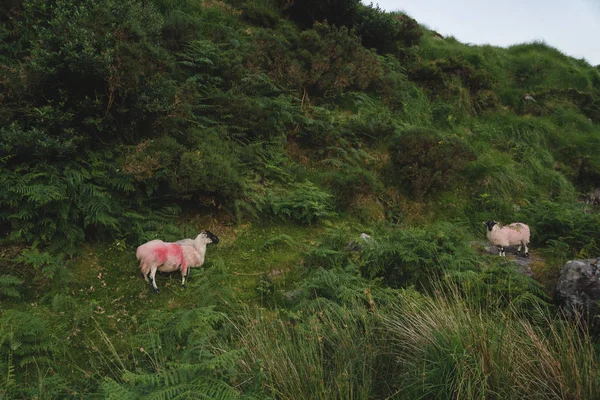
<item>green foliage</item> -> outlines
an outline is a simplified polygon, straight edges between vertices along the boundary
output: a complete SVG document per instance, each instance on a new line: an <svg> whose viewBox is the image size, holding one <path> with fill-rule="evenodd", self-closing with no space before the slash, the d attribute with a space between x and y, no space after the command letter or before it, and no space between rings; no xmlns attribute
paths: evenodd
<svg viewBox="0 0 600 400"><path fill-rule="evenodd" d="M14 95L11 100L25 108L25 112L14 110L6 117L21 122L21 130L30 133L31 140L49 144L71 147L78 141L83 148L90 148L112 140L130 140L153 119L152 113L166 112L174 92L169 80L160 70L170 56L157 45L163 19L150 4L146 6L140 1L123 3L116 1L107 2L91 1L83 5L69 0L59 1L51 8L43 1L32 0L25 2L21 17L23 22L21 34L28 39L27 49L28 55L20 80L9 82Z"/></svg>
<svg viewBox="0 0 600 400"><path fill-rule="evenodd" d="M134 371L123 369L120 382L110 379L102 385L103 393L109 398L140 398L169 399L187 397L214 399L238 399L243 397L225 378L235 371L237 362L244 352L232 350L220 349L216 337L216 326L223 322L224 316L210 308L197 308L193 310L179 310L170 315L155 313L150 315L144 327L134 339L132 344L141 355L140 366Z"/></svg>
<svg viewBox="0 0 600 400"><path fill-rule="evenodd" d="M421 296L409 291L403 293L392 313L384 319L384 326L393 344L393 352L399 364L398 375L399 394L408 398L438 398L453 393L461 397L477 399L487 398L492 393L500 398L558 398L571 397L592 398L598 395L598 364L590 337L579 331L580 327L549 316L539 309L545 329L541 329L531 322L516 315L511 310L505 311L474 307L458 297L458 292L451 290L447 293L438 293L435 297ZM525 363L531 367L522 368Z"/></svg>
<svg viewBox="0 0 600 400"><path fill-rule="evenodd" d="M559 203L547 201L541 201L520 209L520 218L528 223L532 231L532 243L539 246L552 244L551 248L556 250L558 246L568 250L567 255L571 257L586 258L595 257L600 251L600 214L586 212L581 204L571 203Z"/></svg>
<svg viewBox="0 0 600 400"><path fill-rule="evenodd" d="M294 313L293 323L283 315L272 316L252 310L247 311L238 324L242 341L247 349L247 362L245 366L257 379L257 383L267 388L267 395L285 398L319 399L324 398L367 398L374 387L378 353L374 347L374 338L376 326L372 324L373 318L365 308L361 309L357 307L348 310L324 300L317 302L308 310ZM366 351L356 352L356 346L360 346Z"/></svg>
<svg viewBox="0 0 600 400"><path fill-rule="evenodd" d="M454 136L446 136L432 130L414 128L403 131L396 136L390 146L390 164L389 179L394 183L406 188L409 194L420 200L439 191L447 189L459 182L460 175L469 161L475 160L475 154L463 140Z"/></svg>
<svg viewBox="0 0 600 400"><path fill-rule="evenodd" d="M380 61L375 53L362 47L358 38L346 28L329 25L325 23L316 23L313 28L299 33L284 31L285 36L274 35L269 31L258 31L257 36L259 47L253 62L261 66L275 82L282 86L294 89L303 95L303 102L314 98L323 97L329 98L340 95L346 90L364 90L382 79L382 70Z"/></svg>
<svg viewBox="0 0 600 400"><path fill-rule="evenodd" d="M24 264L32 267L36 270L41 270L44 276L51 279L61 274L64 270L63 262L59 256L54 256L47 252L41 252L35 248L25 249L15 260L15 262Z"/></svg>
<svg viewBox="0 0 600 400"><path fill-rule="evenodd" d="M350 28L354 25L361 4L359 0L298 0L291 2L277 0L282 6L284 14L289 16L290 18L301 26L306 28L312 26L316 23L325 21L338 27L346 27Z"/></svg>
<svg viewBox="0 0 600 400"><path fill-rule="evenodd" d="M426 286L430 281L446 272L475 270L478 264L478 259L473 249L466 245L464 235L459 228L448 224L438 224L425 229L413 228L396 230L376 238L373 242L369 242L361 253L360 267L363 274L370 278L381 278L385 284L394 287L407 287L411 285Z"/></svg>
<svg viewBox="0 0 600 400"><path fill-rule="evenodd" d="M511 308L518 311L524 316L538 316L538 307L544 307L549 298L538 282L526 274L513 262L499 259L499 257L493 257L480 264L480 268L473 270L448 270L443 277L445 282L459 289L472 307L479 307L491 309L502 309Z"/></svg>
<svg viewBox="0 0 600 400"><path fill-rule="evenodd" d="M229 197L234 198L242 192L243 184L239 169L239 161L235 159L235 153L231 152L228 147L224 146L222 142L213 144L209 142L205 142L202 150L197 150L194 152L186 152L182 154L178 176L181 181L174 185L183 196L190 194L201 192L208 193L215 193L225 198Z"/></svg>
<svg viewBox="0 0 600 400"><path fill-rule="evenodd" d="M249 1L242 5L242 12L243 18L252 24L266 28L277 28L280 21L280 15L267 0L256 0L254 1Z"/></svg>
<svg viewBox="0 0 600 400"><path fill-rule="evenodd" d="M368 48L375 48L380 54L391 53L396 53L399 47L409 47L418 45L420 39L423 34L423 30L415 20L404 14L396 13L389 13L382 10L378 6L374 7L372 3L368 6L363 6L359 8L357 20L354 26L364 46Z"/></svg>
<svg viewBox="0 0 600 400"><path fill-rule="evenodd" d="M540 286L503 259L475 254L470 233L483 238L482 220L525 221L532 229L533 248L550 277L567 258L598 256L599 220L595 208L575 204L577 192L588 193L600 180L600 72L584 61L571 59L541 42L503 48L465 45L426 29L402 13L388 13L355 0L163 0L7 1L0 4L0 263L0 397L13 398L405 398L597 398L598 371L586 332L551 318ZM217 232L222 243L210 248L204 268L194 270L184 291L175 274L160 274L162 294L151 297L133 257L135 246L152 239L171 241L194 236L201 228ZM368 232L374 239L353 247L359 232ZM399 296L399 309L389 314L389 304ZM424 294L397 288L414 285ZM386 215L404 225L384 223Z"/></svg>
<svg viewBox="0 0 600 400"><path fill-rule="evenodd" d="M339 209L343 210L347 210L354 206L357 201L363 196L381 193L385 187L376 172L371 169L374 167L374 159L367 153L359 149L350 148L346 149L332 146L322 150L323 158L320 162L329 169L321 174L320 179L325 186L329 187Z"/></svg>
<svg viewBox="0 0 600 400"><path fill-rule="evenodd" d="M322 219L334 216L335 214L332 209L332 196L328 193L324 191L310 181L301 182L295 183L286 188L275 188L268 191L267 196L267 201L270 213L276 217L280 218L285 221L288 220L309 225Z"/></svg>
<svg viewBox="0 0 600 400"><path fill-rule="evenodd" d="M65 377L56 374L53 368L57 360L65 356L67 349L67 344L62 336L58 335L51 317L40 312L28 311L6 310L0 316L0 366L2 373L3 389L0 389L0 393L14 397L20 397L29 398L41 396L55 397L64 392L67 387Z"/></svg>
<svg viewBox="0 0 600 400"><path fill-rule="evenodd" d="M556 49L542 42L531 42L533 43L514 45L508 48L508 54L511 58L511 62L509 67L515 76L515 80L519 82L522 87L528 90L542 86L563 89L572 88L580 90L589 90L591 87L589 64L566 56Z"/></svg>
<svg viewBox="0 0 600 400"><path fill-rule="evenodd" d="M551 133L549 140L555 159L560 163L558 170L573 182L586 189L593 187L600 177L600 163L595 155L600 151L600 138L593 124L582 115L577 109L561 107L557 107L554 111L552 117L559 128Z"/></svg>
<svg viewBox="0 0 600 400"><path fill-rule="evenodd" d="M8 274L0 275L0 296L10 297L17 298L21 297L18 288L23 282L23 281L16 277L12 275Z"/></svg>

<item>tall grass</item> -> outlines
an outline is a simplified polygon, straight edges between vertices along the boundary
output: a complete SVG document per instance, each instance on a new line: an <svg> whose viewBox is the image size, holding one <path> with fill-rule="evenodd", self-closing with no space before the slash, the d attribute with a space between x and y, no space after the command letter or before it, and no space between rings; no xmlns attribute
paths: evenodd
<svg viewBox="0 0 600 400"><path fill-rule="evenodd" d="M406 291L392 313L384 319L385 329L395 343L393 351L400 364L400 384L403 398L431 398L482 399L487 398L510 399L591 399L600 397L599 368L592 342L579 326L548 316L544 310L537 310L539 322L535 324L512 310L494 311L475 308L462 298L457 290L439 291L435 297L427 297Z"/></svg>
<svg viewBox="0 0 600 400"><path fill-rule="evenodd" d="M376 320L364 306L341 307L325 299L319 299L308 309L294 313L278 312L270 313L259 310L248 310L238 323L242 344L246 347L247 356L244 362L244 367L255 376L271 395L280 399L367 399L376 384L375 368L378 352L374 345L376 330Z"/></svg>
<svg viewBox="0 0 600 400"><path fill-rule="evenodd" d="M537 87L550 87L563 89L574 88L580 90L592 90L592 77L597 74L590 75L590 65L586 62L574 59L565 55L558 50L542 42L532 42L508 47L508 55L510 60L509 67L516 80L521 82L524 87L530 89Z"/></svg>

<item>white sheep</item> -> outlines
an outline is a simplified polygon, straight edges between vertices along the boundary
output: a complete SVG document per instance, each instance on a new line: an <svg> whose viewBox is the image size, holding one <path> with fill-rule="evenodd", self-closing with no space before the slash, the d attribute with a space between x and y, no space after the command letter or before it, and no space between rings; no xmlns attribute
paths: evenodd
<svg viewBox="0 0 600 400"><path fill-rule="evenodd" d="M517 255L519 254L523 245L525 249L525 257L529 256L528 246L530 239L530 229L528 225L521 223L515 223L502 227L495 221L488 221L483 224L487 226L487 237L490 242L498 247L499 252L499 256L505 256L505 247L512 245L518 245Z"/></svg>
<svg viewBox="0 0 600 400"><path fill-rule="evenodd" d="M215 235L208 231L202 231L194 240L190 239L184 239L182 244L176 243L169 243L158 240L153 240L138 247L136 253L136 257L140 262L140 269L146 282L151 282L155 292L159 291L156 285L155 277L156 271L167 272L171 272L180 270L182 275L182 287L185 287L185 278L188 276L190 268L199 267L203 265L206 252L206 245L210 243L216 244L219 240Z"/></svg>

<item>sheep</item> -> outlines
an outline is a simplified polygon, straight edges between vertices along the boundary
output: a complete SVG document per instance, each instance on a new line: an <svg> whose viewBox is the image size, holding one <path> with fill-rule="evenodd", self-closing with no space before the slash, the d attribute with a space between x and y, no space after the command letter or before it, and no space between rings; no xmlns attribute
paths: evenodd
<svg viewBox="0 0 600 400"><path fill-rule="evenodd" d="M153 240L138 247L136 253L136 257L140 262L140 270L146 282L151 282L155 293L159 292L155 280L156 271L169 272L180 270L182 275L182 287L185 287L185 279L189 273L189 268L199 267L203 265L206 251L206 245L209 243L218 243L218 238L210 232L206 231L202 231L194 240L190 239L183 240L184 244L162 242L161 240Z"/></svg>
<svg viewBox="0 0 600 400"><path fill-rule="evenodd" d="M505 247L512 245L518 245L517 254L519 254L523 245L525 249L525 257L529 257L528 245L530 238L530 229L528 225L521 223L515 223L502 227L495 221L488 221L483 224L487 226L487 238L492 244L498 246L499 252L499 256L506 256L505 251Z"/></svg>

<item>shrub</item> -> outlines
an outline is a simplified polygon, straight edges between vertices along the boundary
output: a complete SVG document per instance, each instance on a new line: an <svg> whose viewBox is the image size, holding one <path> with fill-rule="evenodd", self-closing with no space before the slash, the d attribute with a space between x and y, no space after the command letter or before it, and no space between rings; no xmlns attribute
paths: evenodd
<svg viewBox="0 0 600 400"><path fill-rule="evenodd" d="M287 36L273 35L271 31L259 32L258 52L253 57L253 63L261 66L275 82L284 87L291 87L303 94L303 102L320 97L333 98L348 90L364 90L382 79L383 68L380 61L374 52L361 46L360 40L346 27L336 27L325 22L315 24L313 28L299 33L285 31Z"/></svg>
<svg viewBox="0 0 600 400"><path fill-rule="evenodd" d="M256 0L252 1L249 1L242 5L242 17L252 24L266 28L276 28L280 21L280 16L276 9L268 2L264 0Z"/></svg>
<svg viewBox="0 0 600 400"><path fill-rule="evenodd" d="M322 174L321 177L322 182L330 188L336 202L341 209L348 209L359 197L370 194L376 194L383 191L383 186L376 173L359 167L347 167L340 170L331 170Z"/></svg>
<svg viewBox="0 0 600 400"><path fill-rule="evenodd" d="M382 10L378 6L373 7L372 2L370 6L363 5L359 7L355 25L356 33L361 37L362 44L368 48L374 48L381 54L391 53L393 54L397 52L399 46L409 47L417 45L423 33L422 29L416 21L404 14L394 13L389 13Z"/></svg>
<svg viewBox="0 0 600 400"><path fill-rule="evenodd" d="M425 229L414 228L397 230L382 236L377 236L375 241L366 246L362 253L360 263L362 274L369 278L381 278L385 284L394 287L407 287L411 285L417 285L421 287L429 285L430 280L448 271L457 271L474 270L478 263L474 250L466 244L465 237L458 227L447 224L438 224Z"/></svg>
<svg viewBox="0 0 600 400"><path fill-rule="evenodd" d="M476 158L472 149L462 140L456 137L449 137L432 130L417 128L412 128L401 132L395 136L389 148L390 162L388 177L390 181L406 189L409 194L417 199L422 199L454 185L458 182L461 174L468 162Z"/></svg>
<svg viewBox="0 0 600 400"><path fill-rule="evenodd" d="M208 194L217 196L220 203L229 203L241 195L244 185L243 176L240 171L239 159L236 151L225 142L207 142L201 148L195 151L187 151L182 154L178 170L177 179L173 186L185 198Z"/></svg>
<svg viewBox="0 0 600 400"><path fill-rule="evenodd" d="M291 18L291 19L302 27L307 28L311 27L317 22L321 22L326 21L330 24L339 27L353 27L357 17L358 10L361 4L359 0L297 0L291 1L277 0L283 9L283 13Z"/></svg>
<svg viewBox="0 0 600 400"><path fill-rule="evenodd" d="M320 219L336 215L332 210L332 196L322 190L310 181L306 181L301 183L296 183L284 188L278 188L270 189L267 194L267 201L271 214L283 220L289 220L311 225Z"/></svg>
<svg viewBox="0 0 600 400"><path fill-rule="evenodd" d="M586 213L582 205L575 203L562 203L545 200L528 205L520 210L519 217L522 221L526 221L532 231L532 245L551 245L552 249L563 248L562 252L567 256L581 258L596 257L600 252L600 213ZM563 247L566 243L568 251Z"/></svg>
<svg viewBox="0 0 600 400"><path fill-rule="evenodd" d="M30 110L25 113L13 112L12 118L20 121L25 132L33 128L42 129L51 137L61 137L70 132L69 136L76 132L83 137L80 148L94 148L113 141L133 142L141 130L145 134L158 114L167 112L174 95L174 87L164 71L173 58L159 45L163 19L153 5L137 1L126 2L93 0L83 4L68 0L57 1L50 8L45 1L34 0L27 2L23 10L21 35L29 40L26 46L28 53L21 80L22 86L13 99Z"/></svg>

